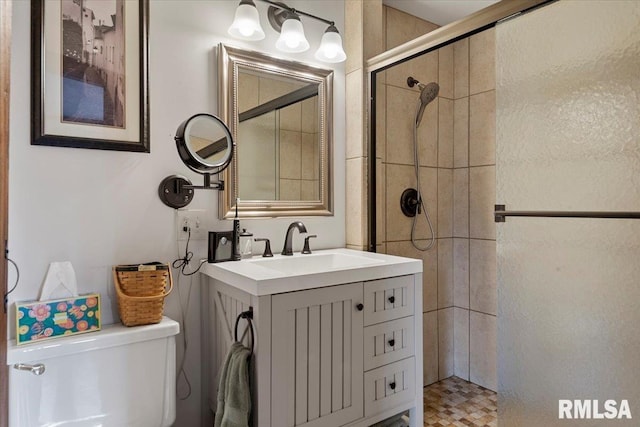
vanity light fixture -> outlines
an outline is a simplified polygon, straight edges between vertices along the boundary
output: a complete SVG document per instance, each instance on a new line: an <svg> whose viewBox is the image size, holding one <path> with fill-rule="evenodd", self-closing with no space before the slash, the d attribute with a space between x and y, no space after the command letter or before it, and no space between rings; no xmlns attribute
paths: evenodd
<svg viewBox="0 0 640 427"><path fill-rule="evenodd" d="M290 7L282 3L269 0L259 0L270 5L268 9L268 20L271 25L280 35L276 43L276 48L284 52L297 53L307 51L310 45L305 36L300 16L311 18L325 23L329 26L322 37L320 45L315 54L315 58L321 61L331 63L338 63L343 61L347 58L342 45L342 39L334 22ZM264 33L260 24L258 11L253 0L241 0L236 12L234 21L227 32L234 37L246 40L260 40L264 38Z"/></svg>
<svg viewBox="0 0 640 427"><path fill-rule="evenodd" d="M236 10L234 20L228 30L228 33L233 36L239 38L256 41L264 39L265 35L260 23L258 11L253 0L241 0L239 5Z"/></svg>

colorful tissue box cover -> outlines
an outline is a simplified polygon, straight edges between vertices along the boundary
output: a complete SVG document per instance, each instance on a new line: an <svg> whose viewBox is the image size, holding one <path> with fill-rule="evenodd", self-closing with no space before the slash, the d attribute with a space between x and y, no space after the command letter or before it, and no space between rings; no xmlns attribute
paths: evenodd
<svg viewBox="0 0 640 427"><path fill-rule="evenodd" d="M101 330L100 309L100 294L90 294L81 296L55 300L16 303L16 322L17 326L16 339L18 345L22 344L65 336Z"/></svg>

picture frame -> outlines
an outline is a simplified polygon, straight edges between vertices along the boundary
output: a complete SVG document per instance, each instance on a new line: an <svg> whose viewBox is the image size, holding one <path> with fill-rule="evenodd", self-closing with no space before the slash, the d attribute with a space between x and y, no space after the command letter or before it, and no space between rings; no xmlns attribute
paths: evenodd
<svg viewBox="0 0 640 427"><path fill-rule="evenodd" d="M37 145L150 153L148 73L148 0L31 0L31 93L31 145Z"/></svg>

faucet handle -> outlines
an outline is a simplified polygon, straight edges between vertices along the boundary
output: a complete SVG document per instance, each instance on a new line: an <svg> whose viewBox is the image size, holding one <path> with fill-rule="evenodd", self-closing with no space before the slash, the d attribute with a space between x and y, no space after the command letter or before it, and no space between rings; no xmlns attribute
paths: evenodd
<svg viewBox="0 0 640 427"><path fill-rule="evenodd" d="M303 250L302 251L301 253L304 254L310 254L312 253L310 249L309 243L309 239L311 238L315 238L318 236L316 235L310 235L306 237L305 237Z"/></svg>
<svg viewBox="0 0 640 427"><path fill-rule="evenodd" d="M273 257L273 254L271 250L270 244L270 240L266 238L255 238L254 241L258 242L263 241L265 242L265 246L264 251L262 257Z"/></svg>

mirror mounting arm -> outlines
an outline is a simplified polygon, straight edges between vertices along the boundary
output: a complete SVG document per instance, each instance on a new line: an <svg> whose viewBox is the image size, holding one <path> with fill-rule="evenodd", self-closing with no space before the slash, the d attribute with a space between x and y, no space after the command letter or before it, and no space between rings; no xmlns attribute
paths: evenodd
<svg viewBox="0 0 640 427"><path fill-rule="evenodd" d="M162 202L166 205L175 209L183 208L191 202L194 196L194 189L216 190L220 191L224 190L224 181L211 182L211 174L204 174L204 185L201 186L193 185L190 180L182 176L175 175L167 176L160 184L158 190L158 194Z"/></svg>
<svg viewBox="0 0 640 427"><path fill-rule="evenodd" d="M187 189L195 189L216 190L223 191L225 187L223 179L216 182L211 183L211 174L204 174L204 186L199 186L188 184L181 184L181 187Z"/></svg>

